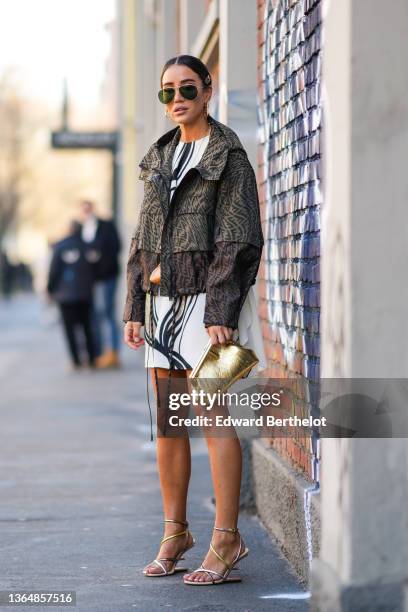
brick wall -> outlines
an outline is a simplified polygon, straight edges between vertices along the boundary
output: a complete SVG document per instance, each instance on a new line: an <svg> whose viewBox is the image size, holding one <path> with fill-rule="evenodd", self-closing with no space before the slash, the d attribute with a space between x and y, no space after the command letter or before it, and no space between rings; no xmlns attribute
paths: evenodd
<svg viewBox="0 0 408 612"><path fill-rule="evenodd" d="M321 0L258 0L258 66L259 118L258 181L265 240L264 255L260 270L260 314L270 377L296 380L288 412L300 416L307 414L317 415L317 385L319 378L320 345L319 326L320 294L320 216L321 196L320 173L321 113L320 73L321 69ZM277 438L270 443L286 459L313 480L319 480L319 445L317 433L312 431L310 436L293 438Z"/></svg>

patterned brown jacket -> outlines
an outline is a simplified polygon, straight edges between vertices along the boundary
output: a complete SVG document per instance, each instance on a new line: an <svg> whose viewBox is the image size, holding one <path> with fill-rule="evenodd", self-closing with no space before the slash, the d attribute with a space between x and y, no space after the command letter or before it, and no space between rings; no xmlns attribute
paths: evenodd
<svg viewBox="0 0 408 612"><path fill-rule="evenodd" d="M209 116L211 131L208 144L198 165L188 171L176 189L170 204L169 199L173 155L182 130L178 127L167 132L152 145L139 164L141 170L139 178L144 181L144 196L137 226L132 238L127 266L127 297L122 320L144 322L146 292L157 294L158 286L149 282L149 276L160 261L161 271L160 294L171 297L206 292L204 326L222 325L237 329L240 310L251 285L255 283L264 241L261 226L256 178L246 153L236 133L230 128Z"/></svg>

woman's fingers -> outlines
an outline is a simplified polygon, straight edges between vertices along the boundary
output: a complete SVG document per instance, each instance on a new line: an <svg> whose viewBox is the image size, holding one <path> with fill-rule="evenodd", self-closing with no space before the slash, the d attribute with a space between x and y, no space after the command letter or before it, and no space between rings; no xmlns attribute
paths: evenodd
<svg viewBox="0 0 408 612"><path fill-rule="evenodd" d="M232 340L234 333L234 329L232 328L227 328L229 333L229 338L227 339Z"/></svg>
<svg viewBox="0 0 408 612"><path fill-rule="evenodd" d="M224 344L226 341L226 335L224 332L224 328L220 327L218 331L217 332L218 340L219 344Z"/></svg>
<svg viewBox="0 0 408 612"><path fill-rule="evenodd" d="M211 343L212 345L217 344L218 340L215 330L214 326L211 326L207 328L207 333L209 334L211 341Z"/></svg>
<svg viewBox="0 0 408 612"><path fill-rule="evenodd" d="M141 339L140 334L140 327L133 327L133 330L132 339L134 343L138 343Z"/></svg>
<svg viewBox="0 0 408 612"><path fill-rule="evenodd" d="M233 329L228 327L222 326L208 326L207 331L210 336L212 344L224 344L232 338L233 334Z"/></svg>
<svg viewBox="0 0 408 612"><path fill-rule="evenodd" d="M228 327L221 327L222 331L225 338L225 342L227 342L232 339L233 333L233 329Z"/></svg>
<svg viewBox="0 0 408 612"><path fill-rule="evenodd" d="M139 349L144 343L144 339L140 337L140 332L142 325L141 323L128 322L125 326L124 331L124 342L131 348L135 350Z"/></svg>

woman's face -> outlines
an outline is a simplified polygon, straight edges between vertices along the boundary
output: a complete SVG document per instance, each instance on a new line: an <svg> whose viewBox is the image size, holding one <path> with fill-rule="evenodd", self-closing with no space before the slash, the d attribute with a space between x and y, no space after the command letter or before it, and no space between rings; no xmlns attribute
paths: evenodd
<svg viewBox="0 0 408 612"><path fill-rule="evenodd" d="M211 88L204 89L202 80L195 72L185 65L175 64L169 67L162 76L162 88L176 88L174 99L169 103L165 105L169 116L172 120L179 124L189 124L193 123L202 115L205 103L208 102L211 96ZM178 88L183 85L193 85L197 86L198 96L192 100L184 99Z"/></svg>

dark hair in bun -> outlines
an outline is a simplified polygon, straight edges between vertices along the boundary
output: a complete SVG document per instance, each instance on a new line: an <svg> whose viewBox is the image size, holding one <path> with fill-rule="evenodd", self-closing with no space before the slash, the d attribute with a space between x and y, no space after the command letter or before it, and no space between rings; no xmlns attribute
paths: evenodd
<svg viewBox="0 0 408 612"><path fill-rule="evenodd" d="M160 84L162 87L162 82L163 76L166 70L172 65L177 64L181 64L187 66L199 76L203 83L204 87L210 87L212 83L211 76L206 66L199 58L189 55L178 55L168 60L165 64L162 71L160 79Z"/></svg>

